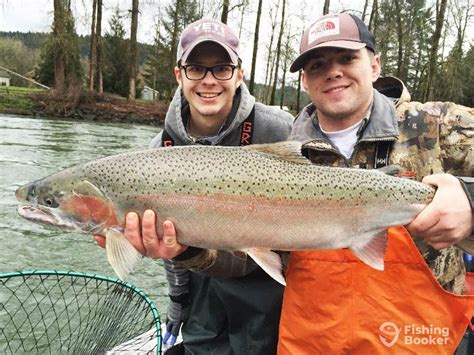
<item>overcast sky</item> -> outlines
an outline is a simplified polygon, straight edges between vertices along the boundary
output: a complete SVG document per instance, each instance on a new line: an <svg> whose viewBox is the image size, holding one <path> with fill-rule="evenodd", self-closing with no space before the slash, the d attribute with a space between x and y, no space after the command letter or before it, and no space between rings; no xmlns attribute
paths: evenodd
<svg viewBox="0 0 474 355"><path fill-rule="evenodd" d="M0 31L41 32L50 32L53 14L53 0L0 0ZM151 44L154 36L155 20L159 14L164 12L164 8L171 0L140 0L140 9L138 35L138 41ZM287 13L285 17L289 19L291 28L301 33L302 27L306 23L322 14L322 1L302 0L287 0ZM249 10L243 20L242 30L240 34L243 60L243 66L247 76L250 75L251 62L253 46L253 35L255 24L257 1L250 0ZM259 54L257 64L257 80L263 83L265 72L265 62L267 51L265 45L269 43L270 31L270 7L274 6L275 0L264 0L264 8L261 21L261 29L259 39ZM90 16L92 8L92 0L73 0L72 4L76 22L76 29L79 34L85 35L90 33ZM131 7L131 0L104 0L103 23L103 34L108 30L108 22L117 5L124 13ZM363 0L333 0L332 10L336 11L345 8L357 9L362 8ZM208 0L205 7L210 9L207 17L219 18L220 14L219 5L222 1L216 0ZM239 9L232 11L229 15L228 24L239 32L241 19ZM299 35L294 40L294 49L298 48ZM128 18L124 20L124 25L127 30L130 25ZM230 0L231 5L237 1ZM300 20L306 18L305 22ZM348 8L347 4L352 4ZM295 77L290 75L290 79Z"/></svg>
<svg viewBox="0 0 474 355"><path fill-rule="evenodd" d="M52 24L53 0L0 0L0 31L43 32L49 32ZM323 1L305 0L287 0L287 12L286 17L293 33L301 33L303 26L308 24L322 14ZM172 0L140 0L140 9L138 35L138 41L146 43L152 43L155 31L155 20L159 14L164 12L164 8ZM257 0L250 0L250 4L243 21L242 31L240 35L244 69L247 75L250 75L251 60L253 47L253 35L255 24ZM262 13L261 28L259 39L259 54L257 64L257 81L263 82L265 73L266 46L269 42L271 27L270 12L277 0L263 0L264 8ZM92 8L92 0L73 0L72 4L76 22L76 29L79 34L85 35L90 33L90 16ZM103 34L108 30L108 22L117 5L122 11L125 16L131 5L131 0L103 0L104 5L103 22ZM331 0L331 11L350 10L361 13L365 0ZM206 8L210 9L206 16L210 17L219 18L221 0L206 0ZM239 8L230 12L228 23L238 34L241 20ZM298 51L299 34L293 40L293 48ZM124 21L124 25L127 30L130 26L130 21L128 16ZM238 1L230 0L231 6ZM294 75L290 75L289 79L295 79ZM468 40L472 42L472 34Z"/></svg>

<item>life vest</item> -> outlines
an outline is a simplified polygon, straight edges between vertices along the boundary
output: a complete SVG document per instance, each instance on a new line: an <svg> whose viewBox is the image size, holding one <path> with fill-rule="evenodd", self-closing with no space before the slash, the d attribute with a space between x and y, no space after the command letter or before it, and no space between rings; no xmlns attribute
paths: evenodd
<svg viewBox="0 0 474 355"><path fill-rule="evenodd" d="M471 280L466 289L471 295L456 295L444 290L436 280L405 228L399 227L388 229L389 244L385 257L385 271L378 271L364 264L347 249L292 252L286 277L287 286L285 291L280 325L278 355L324 354L453 354L467 328L474 313L474 275L468 274L466 280Z"/></svg>

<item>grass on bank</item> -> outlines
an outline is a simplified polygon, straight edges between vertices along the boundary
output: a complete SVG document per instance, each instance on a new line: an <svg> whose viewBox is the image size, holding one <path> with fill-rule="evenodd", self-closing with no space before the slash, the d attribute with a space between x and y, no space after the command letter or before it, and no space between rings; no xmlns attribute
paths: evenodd
<svg viewBox="0 0 474 355"><path fill-rule="evenodd" d="M4 86L0 86L0 112L9 113L19 113L23 112L27 113L34 109L36 105L35 101L29 98L29 94L41 92L45 90L43 89L30 88L24 87Z"/></svg>

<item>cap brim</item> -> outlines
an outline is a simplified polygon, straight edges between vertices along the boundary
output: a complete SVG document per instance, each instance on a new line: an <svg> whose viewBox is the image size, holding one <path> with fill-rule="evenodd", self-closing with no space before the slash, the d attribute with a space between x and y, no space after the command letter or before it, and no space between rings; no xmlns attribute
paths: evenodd
<svg viewBox="0 0 474 355"><path fill-rule="evenodd" d="M190 46L186 52L182 54L181 58L178 59L178 61L181 60L182 62L186 62L189 56L197 45L198 45L205 42L212 42L217 44L224 48L229 56L232 63L236 65L238 64L238 60L239 58L237 54L228 46L224 43L221 42L214 39L202 39L198 41L197 41L191 45Z"/></svg>
<svg viewBox="0 0 474 355"><path fill-rule="evenodd" d="M304 65L307 60L311 55L315 51L321 48L332 47L338 48L342 48L354 50L358 50L366 47L366 44L361 42L349 41L337 40L339 41L331 41L325 42L313 47L302 53L297 57L290 67L290 72L294 73L301 69L303 69Z"/></svg>

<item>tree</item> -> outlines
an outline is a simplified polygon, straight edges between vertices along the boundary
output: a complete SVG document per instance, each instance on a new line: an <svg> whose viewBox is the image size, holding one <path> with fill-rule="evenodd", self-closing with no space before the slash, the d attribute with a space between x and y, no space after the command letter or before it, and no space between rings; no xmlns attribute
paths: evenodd
<svg viewBox="0 0 474 355"><path fill-rule="evenodd" d="M148 55L148 59L145 65L145 71L144 73L145 81L153 86L156 84L155 88L159 91L162 98L169 101L172 97L177 85L174 75L174 68L176 64L176 56L179 39L181 33L187 25L195 21L199 18L198 5L196 0L176 0L165 8L166 13L156 25L154 44L152 52Z"/></svg>
<svg viewBox="0 0 474 355"><path fill-rule="evenodd" d="M96 87L101 94L103 90L102 84L101 53L102 42L101 35L102 9L102 0L93 0L92 9L92 18L90 42L89 61L89 66L88 87L92 92Z"/></svg>
<svg viewBox="0 0 474 355"><path fill-rule="evenodd" d="M324 2L323 11L323 15L325 15L329 13L330 5L330 0L325 0Z"/></svg>
<svg viewBox="0 0 474 355"><path fill-rule="evenodd" d="M221 18L221 22L225 24L227 24L228 15L229 11L229 0L223 0L222 9Z"/></svg>
<svg viewBox="0 0 474 355"><path fill-rule="evenodd" d="M274 52L273 43L275 34L275 30L277 23L277 19L279 10L280 0L277 0L276 7L270 7L271 29L271 34L269 44L267 48L267 58L265 80L264 84L265 88L263 97L260 99L266 103L269 102L269 96L271 88L270 83L272 83L273 77L274 62L274 58L273 54ZM272 16L272 12L274 12L274 16Z"/></svg>
<svg viewBox="0 0 474 355"><path fill-rule="evenodd" d="M102 0L98 0L97 7L97 11L96 30L95 34L97 39L96 44L97 48L96 49L97 54L96 57L96 75L95 75L98 87L98 92L102 94L103 92L103 76L102 67L103 69L102 60L103 47L102 30Z"/></svg>
<svg viewBox="0 0 474 355"><path fill-rule="evenodd" d="M403 80L401 76L403 56L403 47L404 43L403 41L404 37L402 21L402 12L400 6L400 0L394 0L395 11L396 17L396 24L398 41L398 45L397 68L397 77L398 77Z"/></svg>
<svg viewBox="0 0 474 355"><path fill-rule="evenodd" d="M139 0L132 0L131 21L131 33L130 37L129 60L129 90L128 99L130 100L135 99L136 93L137 64L137 34L138 22Z"/></svg>
<svg viewBox="0 0 474 355"><path fill-rule="evenodd" d="M450 18L449 22L453 24L452 28L456 30L455 34L456 38L455 42L449 54L440 66L438 74L434 79L434 95L437 99L445 101L463 102L465 97L464 88L465 75L464 62L463 44L468 23L471 16L470 13L473 6L469 0L463 1L455 0L450 3Z"/></svg>
<svg viewBox="0 0 474 355"><path fill-rule="evenodd" d="M250 76L249 90L252 95L254 94L255 71L257 58L258 46L259 35L260 19L262 10L262 6L263 0L259 0L258 5L257 15L254 36L254 45L252 57L251 75Z"/></svg>
<svg viewBox="0 0 474 355"><path fill-rule="evenodd" d="M469 107L474 107L474 45L471 45L470 49L469 49L464 58L460 70L460 75L463 79L462 83L463 97L460 103Z"/></svg>
<svg viewBox="0 0 474 355"><path fill-rule="evenodd" d="M365 0L362 14L362 18L361 18L364 23L366 19L367 9L369 5L369 0Z"/></svg>
<svg viewBox="0 0 474 355"><path fill-rule="evenodd" d="M104 90L111 93L115 93L125 97L127 97L129 92L128 87L129 79L127 54L128 52L128 47L125 38L125 30L120 15L119 9L117 8L109 21L110 31L105 33L104 42L104 59L103 64Z"/></svg>
<svg viewBox="0 0 474 355"><path fill-rule="evenodd" d="M376 33L377 31L376 30L378 23L378 0L373 0L373 4L372 9L369 20L369 25L368 27L369 29L375 36L377 39Z"/></svg>
<svg viewBox="0 0 474 355"><path fill-rule="evenodd" d="M295 52L291 46L291 26L290 26L287 31L287 35L283 50L283 72L282 83L280 93L280 107L281 109L284 105L285 95L286 79L286 75L288 68L288 66L292 61L295 56Z"/></svg>
<svg viewBox="0 0 474 355"><path fill-rule="evenodd" d="M423 101L428 101L433 100L433 79L435 75L438 62L438 55L439 43L444 22L447 3L447 0L440 0L440 3L436 10L436 25L435 30L431 39L431 45L427 76L423 96Z"/></svg>
<svg viewBox="0 0 474 355"><path fill-rule="evenodd" d="M431 13L429 8L427 8L425 0L415 0L408 2L398 0L394 1L385 0L380 2L380 6L376 16L380 19L376 22L377 26L373 30L379 33L383 33L384 40L377 43L377 47L382 59L384 75L393 75L399 77L408 87L413 97L417 97L417 88L421 79L425 74L424 65L427 61L429 41L428 37L431 31Z"/></svg>
<svg viewBox="0 0 474 355"><path fill-rule="evenodd" d="M64 0L54 0L54 11L53 30L50 48L53 52L54 74L55 79L54 84L55 89L62 92L71 88L81 86L82 72L80 61L80 55L77 36L75 31L74 22L70 6L70 1Z"/></svg>
<svg viewBox="0 0 474 355"><path fill-rule="evenodd" d="M97 9L97 0L93 0L92 5L92 16L91 33L90 37L91 37L90 45L89 62L89 78L88 85L90 91L94 90L95 75L97 62L97 40L96 31Z"/></svg>
<svg viewBox="0 0 474 355"><path fill-rule="evenodd" d="M246 12L246 10L249 5L249 0L243 0L241 4L241 8L239 26L239 38L241 38L242 34L243 22L244 16Z"/></svg>
<svg viewBox="0 0 474 355"><path fill-rule="evenodd" d="M35 65L39 58L40 52L39 50L26 47L22 41L16 39L5 37L7 38L0 38L0 65L19 74L30 78L33 74ZM11 85L16 86L24 86L28 85L28 82L16 76L11 76ZM50 76L54 81L54 75Z"/></svg>
<svg viewBox="0 0 474 355"><path fill-rule="evenodd" d="M285 20L285 16L286 0L283 0L282 7L282 14L280 26L280 30L278 39L277 44L276 64L274 80L273 82L272 89L271 97L270 101L270 105L274 105L275 104L275 100L276 90L278 78L279 64L280 60L281 48L282 36L283 36Z"/></svg>
<svg viewBox="0 0 474 355"><path fill-rule="evenodd" d="M41 49L39 57L39 64L35 70L34 79L41 83L50 87L54 87L53 86L55 82L54 59L52 44L52 41L48 40Z"/></svg>

